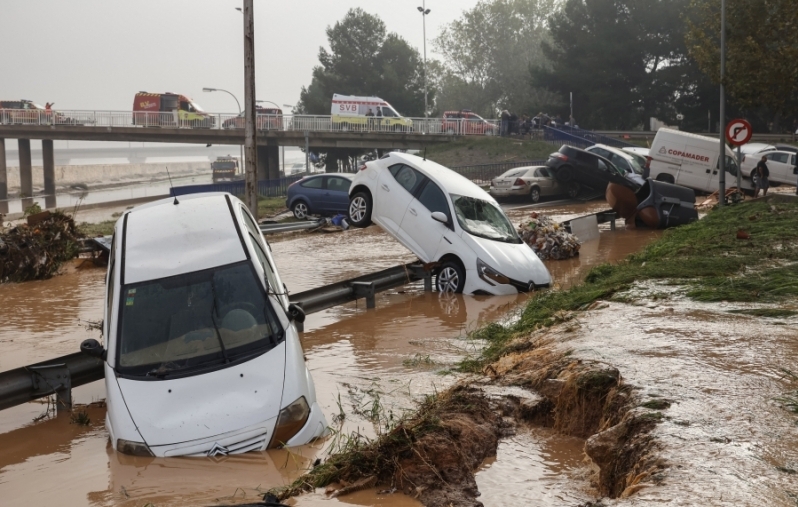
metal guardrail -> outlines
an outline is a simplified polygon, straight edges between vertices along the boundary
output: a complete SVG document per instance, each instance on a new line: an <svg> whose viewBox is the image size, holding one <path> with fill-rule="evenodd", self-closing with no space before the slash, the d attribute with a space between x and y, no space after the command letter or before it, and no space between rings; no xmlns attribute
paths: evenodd
<svg viewBox="0 0 798 507"><path fill-rule="evenodd" d="M166 112L77 110L46 110L0 109L0 127L6 125L69 126L167 128L188 128L222 130L244 130L244 122L238 114L222 113L192 113L190 117L177 111ZM273 115L258 114L256 123L257 129L263 131L338 132L409 133L439 135L496 135L499 131L499 120L478 121L466 119L366 117L335 117L327 115L295 115L291 114Z"/></svg>
<svg viewBox="0 0 798 507"><path fill-rule="evenodd" d="M104 378L104 362L81 352L77 352L46 361L0 373L0 410L8 408L54 394L56 395L56 406L58 411L71 409L71 389ZM375 308L375 294L414 281L425 280L425 290L432 290L431 273L425 270L421 264L415 263L393 267L374 273L295 294L289 299L309 314L362 298L366 299L367 308ZM302 331L302 325L298 323L297 327Z"/></svg>

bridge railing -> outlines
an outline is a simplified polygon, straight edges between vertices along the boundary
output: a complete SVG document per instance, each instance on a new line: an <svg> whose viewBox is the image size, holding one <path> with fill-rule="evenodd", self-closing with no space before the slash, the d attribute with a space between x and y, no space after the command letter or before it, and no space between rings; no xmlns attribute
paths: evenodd
<svg viewBox="0 0 798 507"><path fill-rule="evenodd" d="M42 110L0 109L0 125L85 126L113 128L117 127L222 129L244 130L246 121L241 115L222 113L204 113L129 111L63 110ZM498 135L500 130L499 122L495 120L484 120L429 118L349 117L335 117L327 115L268 115L258 114L255 125L259 131L268 130L310 132L345 132L447 135Z"/></svg>

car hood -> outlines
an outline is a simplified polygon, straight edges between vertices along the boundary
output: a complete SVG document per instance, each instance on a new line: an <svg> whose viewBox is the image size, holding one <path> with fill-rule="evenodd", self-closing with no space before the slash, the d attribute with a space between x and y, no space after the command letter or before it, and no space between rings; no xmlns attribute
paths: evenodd
<svg viewBox="0 0 798 507"><path fill-rule="evenodd" d="M478 258L503 275L522 283L532 282L536 285L549 285L551 281L551 275L544 264L527 244L523 243L516 244L490 240L471 235L463 231L463 239L476 254ZM475 267L466 266L467 269L474 269Z"/></svg>
<svg viewBox="0 0 798 507"><path fill-rule="evenodd" d="M169 445L213 437L256 425L279 415L283 387L286 345L284 341L270 351L244 363L203 374L168 380L134 380L126 378L118 378L119 388L130 415L148 446Z"/></svg>

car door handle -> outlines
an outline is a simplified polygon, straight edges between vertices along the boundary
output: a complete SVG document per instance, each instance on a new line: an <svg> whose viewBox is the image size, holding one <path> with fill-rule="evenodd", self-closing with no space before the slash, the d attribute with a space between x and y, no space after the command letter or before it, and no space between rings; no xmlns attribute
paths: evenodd
<svg viewBox="0 0 798 507"><path fill-rule="evenodd" d="M388 192L390 192L390 188L387 185L383 184L382 183L381 188L384 190Z"/></svg>
<svg viewBox="0 0 798 507"><path fill-rule="evenodd" d="M709 174L710 173L710 169L706 169L706 173Z"/></svg>
<svg viewBox="0 0 798 507"><path fill-rule="evenodd" d="M718 171L717 170L713 170L713 174L712 172L713 176L714 174L718 174Z"/></svg>
<svg viewBox="0 0 798 507"><path fill-rule="evenodd" d="M417 213L415 209L413 208L408 208L409 212L415 216L417 216Z"/></svg>

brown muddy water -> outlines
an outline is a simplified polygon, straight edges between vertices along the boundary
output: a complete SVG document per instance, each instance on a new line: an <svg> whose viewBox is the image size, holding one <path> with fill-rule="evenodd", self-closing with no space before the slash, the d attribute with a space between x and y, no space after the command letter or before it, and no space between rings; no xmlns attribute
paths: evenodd
<svg viewBox="0 0 798 507"><path fill-rule="evenodd" d="M3 505L43 505L142 506L150 502L156 507L251 502L271 487L289 483L339 442L335 436L299 449L273 451L228 457L219 461L199 459L154 459L125 456L111 451L104 427L104 383L97 382L74 390L75 402L88 404L89 426L72 424L68 415L48 415L46 404L30 403L0 412L0 497ZM468 340L467 332L486 322L508 319L529 295L502 297L441 296L436 293L424 293L420 283L378 295L375 310L366 310L362 301L308 316L302 340L320 402L332 427L340 434L359 433L372 437L387 418L398 417L424 395L447 387L460 378L449 369L464 356L477 353L481 344ZM104 269L71 265L59 276L47 281L0 285L0 369L4 370L76 351L81 340L97 333L85 329L86 321L101 319ZM497 459L485 463L477 477L484 505L544 505L573 505L593 498L581 442L536 429L522 432L500 443ZM292 293L414 260L413 255L376 227L325 234L296 233L270 239L282 277ZM558 285L567 286L580 280L592 265L625 257L656 237L658 232L603 229L600 239L584 245L579 258L547 263ZM321 491L291 501L303 507L342 502L349 505L412 506L419 504L410 498L367 490L330 501ZM560 218L582 215L595 204L558 207ZM516 223L524 211L511 212Z"/></svg>

